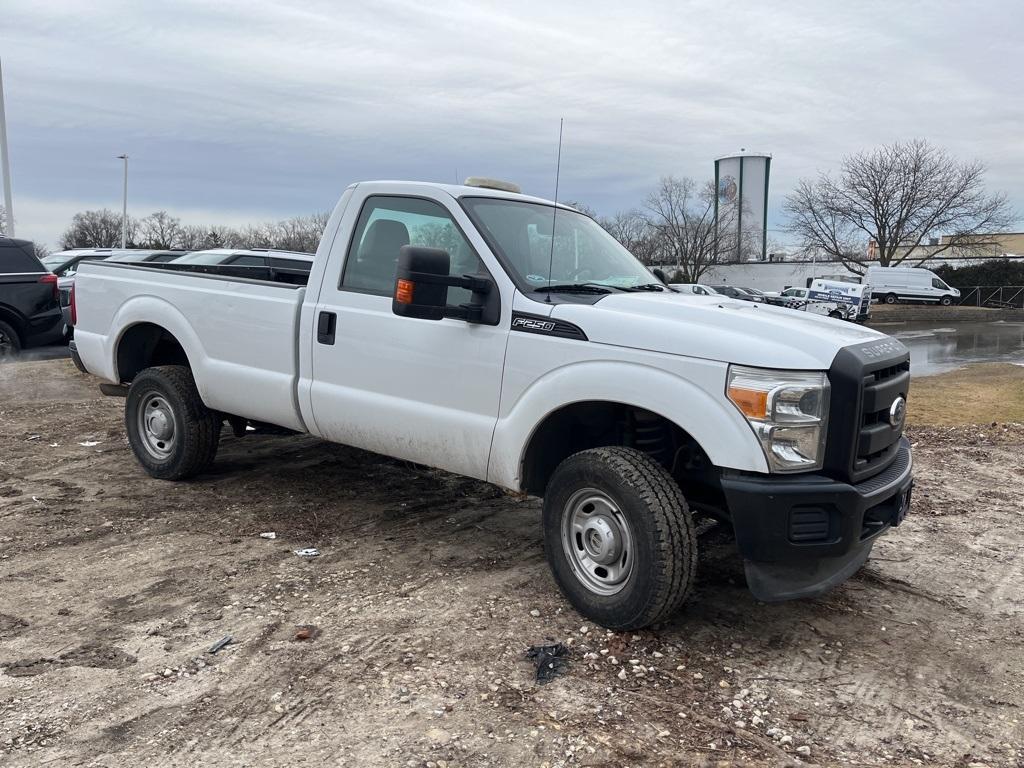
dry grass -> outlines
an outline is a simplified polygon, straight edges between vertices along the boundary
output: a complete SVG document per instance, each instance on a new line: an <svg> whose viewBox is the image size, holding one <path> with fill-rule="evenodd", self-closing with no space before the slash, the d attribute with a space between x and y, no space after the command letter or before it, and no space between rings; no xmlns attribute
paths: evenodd
<svg viewBox="0 0 1024 768"><path fill-rule="evenodd" d="M908 405L908 423L912 425L942 425L983 424L995 422L1024 422L1024 366L1001 363L987 363L973 365L947 373L913 380Z"/></svg>

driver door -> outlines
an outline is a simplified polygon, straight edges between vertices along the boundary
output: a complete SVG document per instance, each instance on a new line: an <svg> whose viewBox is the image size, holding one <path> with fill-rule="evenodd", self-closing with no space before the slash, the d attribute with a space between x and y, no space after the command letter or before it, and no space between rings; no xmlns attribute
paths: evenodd
<svg viewBox="0 0 1024 768"><path fill-rule="evenodd" d="M332 250L329 268L321 288L316 313L318 331L330 326L330 333L317 333L313 339L311 405L318 434L330 440L482 479L486 476L492 434L496 423L510 311L503 306L499 325L472 324L460 319L429 320L401 317L391 312L398 252L404 244L444 248L451 256L451 273L491 276L465 232L473 230L463 213L426 194L419 196L376 195L357 189L339 232L353 232L349 242L335 242L334 249L345 248L344 257ZM448 305L469 301L468 291L449 287Z"/></svg>

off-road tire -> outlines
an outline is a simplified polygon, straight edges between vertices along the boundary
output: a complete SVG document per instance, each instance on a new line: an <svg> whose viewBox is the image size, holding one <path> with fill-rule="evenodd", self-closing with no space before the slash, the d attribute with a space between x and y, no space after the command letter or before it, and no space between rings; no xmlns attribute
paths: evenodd
<svg viewBox="0 0 1024 768"><path fill-rule="evenodd" d="M604 447L582 451L567 458L557 467L547 486L543 507L544 542L549 566L563 594L582 615L609 629L618 630L638 629L663 621L679 609L687 597L695 578L697 562L697 544L693 519L679 486L667 471L651 457L636 449L620 447ZM563 515L572 514L567 506L575 493L586 488L596 489L612 499L632 530L634 555L632 570L620 591L612 595L597 594L579 579L563 547Z"/></svg>
<svg viewBox="0 0 1024 768"><path fill-rule="evenodd" d="M155 478L169 480L179 480L189 478L207 469L213 462L218 448L222 419L202 402L190 369L184 366L170 365L147 368L140 372L131 383L125 405L125 426L133 453L148 474ZM154 393L160 395L169 404L175 418L175 442L170 455L164 460L156 459L145 447L139 427L139 410L147 398Z"/></svg>
<svg viewBox="0 0 1024 768"><path fill-rule="evenodd" d="M890 293L890 294L885 295L884 300L885 303L890 305L898 303L898 296L895 294Z"/></svg>
<svg viewBox="0 0 1024 768"><path fill-rule="evenodd" d="M0 353L0 360L9 357L14 357L21 351L22 347L20 337L14 328L6 322L0 321Z"/></svg>

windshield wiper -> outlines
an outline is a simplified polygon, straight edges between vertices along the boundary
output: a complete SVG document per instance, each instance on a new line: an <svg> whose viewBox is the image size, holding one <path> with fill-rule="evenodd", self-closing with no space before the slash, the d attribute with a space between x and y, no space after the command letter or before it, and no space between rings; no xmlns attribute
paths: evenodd
<svg viewBox="0 0 1024 768"><path fill-rule="evenodd" d="M558 284L534 288L533 292L550 292L581 293L607 294L612 292L609 286L590 283L583 283L579 284Z"/></svg>
<svg viewBox="0 0 1024 768"><path fill-rule="evenodd" d="M662 284L658 283L651 283L647 284L633 285L623 289L625 290L636 291L649 291L660 292L670 290Z"/></svg>

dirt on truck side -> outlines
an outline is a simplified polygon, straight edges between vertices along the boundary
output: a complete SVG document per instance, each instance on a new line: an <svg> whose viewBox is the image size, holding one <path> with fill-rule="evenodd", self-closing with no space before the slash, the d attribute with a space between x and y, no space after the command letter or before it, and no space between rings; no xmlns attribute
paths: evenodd
<svg viewBox="0 0 1024 768"><path fill-rule="evenodd" d="M1024 425L911 426L917 480L911 513L902 526L880 540L864 570L821 599L766 605L750 596L728 531L704 524L697 588L684 609L664 626L638 633L612 634L579 618L557 591L541 551L540 502L477 482L305 437L224 434L214 471L193 481L171 484L145 476L126 445L122 400L100 396L95 379L58 360L0 365L0 764L15 766L232 765L446 766L893 765L1021 766L1024 758ZM539 684L527 647L561 642L568 654L551 682Z"/></svg>

